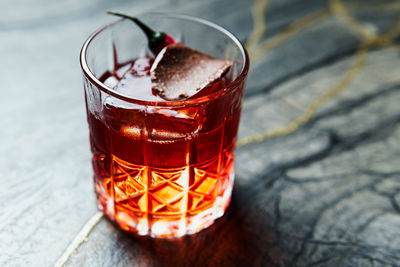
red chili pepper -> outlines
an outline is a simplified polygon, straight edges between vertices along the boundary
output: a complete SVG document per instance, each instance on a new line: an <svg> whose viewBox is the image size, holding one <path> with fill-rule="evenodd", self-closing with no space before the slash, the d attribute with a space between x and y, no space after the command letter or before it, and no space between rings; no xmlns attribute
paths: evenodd
<svg viewBox="0 0 400 267"><path fill-rule="evenodd" d="M166 33L153 30L137 18L135 17L116 12L111 11L107 11L108 14L110 14L125 18L130 20L140 27L148 38L148 45L151 51L156 55L166 46L170 44L176 43L176 42L173 37Z"/></svg>

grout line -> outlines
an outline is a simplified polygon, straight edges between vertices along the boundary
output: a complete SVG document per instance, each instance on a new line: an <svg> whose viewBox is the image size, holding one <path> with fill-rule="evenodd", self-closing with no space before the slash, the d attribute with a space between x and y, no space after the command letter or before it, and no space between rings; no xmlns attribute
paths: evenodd
<svg viewBox="0 0 400 267"><path fill-rule="evenodd" d="M253 30L250 35L246 44L246 46L248 50L252 50L257 45L261 39L266 29L264 12L265 12L268 2L268 0L255 0L254 4L252 8L253 24Z"/></svg>
<svg viewBox="0 0 400 267"><path fill-rule="evenodd" d="M330 0L329 3L329 8L331 12L335 17L348 26L355 32L361 35L364 40L372 39L377 37L375 28L370 27L366 24L361 22L357 20L349 14L348 10L345 7L341 0Z"/></svg>
<svg viewBox="0 0 400 267"><path fill-rule="evenodd" d="M369 49L367 48L363 48L357 52L355 62L352 67L348 70L341 81L334 87L329 90L324 94L313 101L309 107L305 111L305 112L290 123L284 126L276 128L270 131L265 132L261 134L251 136L240 139L237 143L237 147L239 147L256 142L260 142L265 140L269 138L276 137L282 135L286 135L295 131L301 126L308 122L323 104L327 102L334 97L346 89L346 88L355 78L358 75L366 61L367 56Z"/></svg>
<svg viewBox="0 0 400 267"><path fill-rule="evenodd" d="M327 102L346 89L346 88L355 78L358 75L366 61L370 49L374 47L384 47L392 44L394 39L400 31L400 17L390 30L385 34L378 36L371 36L367 34L362 35L364 39L356 53L355 64L345 73L344 77L339 84L329 90L324 94L313 101L308 107L305 112L290 123L284 126L276 128L270 131L267 131L261 134L245 137L241 139L237 142L237 147L240 147L249 144L263 141L270 138L289 134L297 130L301 126L308 122L323 104ZM358 23L355 19L347 15L350 19L343 20L344 23L349 24L356 22ZM343 5L343 12L348 14ZM337 3L341 0L331 0ZM354 29L359 26L353 26L350 28Z"/></svg>
<svg viewBox="0 0 400 267"><path fill-rule="evenodd" d="M79 232L74 239L54 265L56 267L62 267L68 260L75 251L79 248L81 244L87 240L87 238L94 228L101 220L103 217L103 213L99 211L97 213L92 216Z"/></svg>
<svg viewBox="0 0 400 267"><path fill-rule="evenodd" d="M250 57L254 61L259 61L265 54L269 50L279 45L294 35L300 32L304 29L328 17L330 12L325 8L310 14L306 15L291 23L286 29L272 37L259 44L259 46L248 47Z"/></svg>

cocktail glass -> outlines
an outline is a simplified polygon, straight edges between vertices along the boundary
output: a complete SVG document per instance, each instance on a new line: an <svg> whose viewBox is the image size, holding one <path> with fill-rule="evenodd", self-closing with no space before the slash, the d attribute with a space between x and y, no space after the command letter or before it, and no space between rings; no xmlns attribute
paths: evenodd
<svg viewBox="0 0 400 267"><path fill-rule="evenodd" d="M187 16L156 13L146 13L137 17L153 28L168 33L187 46L220 59L232 60L233 64L226 78L231 81L224 88L184 100L159 102L139 100L108 86L100 80L103 74L116 68L116 64L142 57L146 54L147 41L142 31L127 20L119 20L104 27L92 34L84 44L81 53L80 60L83 72L85 97L89 127L95 190L99 207L108 217L123 229L141 235L149 235L153 237L179 237L183 235L195 233L207 227L223 214L230 201L234 178L234 152L241 110L242 97L249 65L247 53L236 37L226 30L206 20Z"/></svg>

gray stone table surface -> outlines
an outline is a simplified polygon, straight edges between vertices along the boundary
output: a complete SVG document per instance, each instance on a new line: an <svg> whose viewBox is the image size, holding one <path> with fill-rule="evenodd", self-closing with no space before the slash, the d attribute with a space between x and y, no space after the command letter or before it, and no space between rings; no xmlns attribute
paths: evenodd
<svg viewBox="0 0 400 267"><path fill-rule="evenodd" d="M0 82L1 86L0 177L0 266L113 266L400 266L400 45L400 2L385 0L330 0L218 0L186 1L182 0L130 1L80 0L46 1L0 1ZM198 234L173 241L141 239L125 235L98 213L93 192L88 135L78 54L84 40L98 27L115 19L104 14L107 8L134 14L145 11L172 11L207 18L232 31L247 47L251 60L236 155L236 178L232 201L227 213L212 226Z"/></svg>

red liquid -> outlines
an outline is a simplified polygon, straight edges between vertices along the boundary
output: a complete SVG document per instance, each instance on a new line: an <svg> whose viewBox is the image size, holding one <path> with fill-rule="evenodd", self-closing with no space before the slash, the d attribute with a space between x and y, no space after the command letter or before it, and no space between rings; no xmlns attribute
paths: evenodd
<svg viewBox="0 0 400 267"><path fill-rule="evenodd" d="M104 94L100 97L101 109L92 108L93 96L89 95L92 88L85 90L88 109L88 117L94 173L95 189L100 207L107 215L124 229L138 234L165 237L174 237L196 232L212 224L215 219L222 215L230 201L234 173L233 152L239 122L243 89L243 84L240 89L208 102L181 107L161 107L132 104ZM106 72L100 80L116 90L140 100L157 101L166 101L152 93L149 72L152 59L142 58L119 67L114 73ZM226 88L225 81L221 80L197 93L193 98Z"/></svg>

